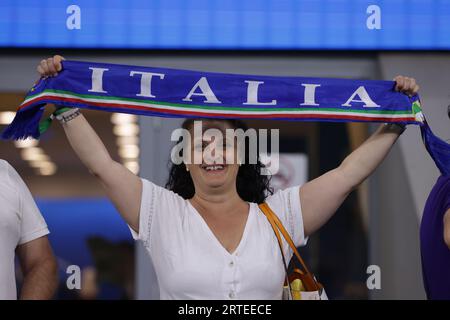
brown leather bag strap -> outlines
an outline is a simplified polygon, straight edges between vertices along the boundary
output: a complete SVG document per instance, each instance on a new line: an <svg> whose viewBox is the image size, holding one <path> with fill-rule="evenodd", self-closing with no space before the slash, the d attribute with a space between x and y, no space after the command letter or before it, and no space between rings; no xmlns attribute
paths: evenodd
<svg viewBox="0 0 450 320"><path fill-rule="evenodd" d="M283 263L286 275L286 284L291 290L288 275L288 264L286 261L286 259L283 250L283 245L281 236L279 231L274 221L272 216L269 215L269 216L266 215L267 218L272 227L273 230L276 236L282 258Z"/></svg>
<svg viewBox="0 0 450 320"><path fill-rule="evenodd" d="M322 286L318 283L314 276L309 270L306 266L289 234L285 229L283 225L275 213L270 208L267 203L261 203L259 207L270 223L277 237L283 259L284 264L286 265L282 247L281 236L280 238L279 230L281 232L297 257L303 268L303 270L295 269L297 273L302 274L301 279L307 291L312 291L321 290ZM289 288L292 294L289 277L288 278Z"/></svg>
<svg viewBox="0 0 450 320"><path fill-rule="evenodd" d="M310 272L300 255L292 239L289 234L286 230L276 214L272 211L266 202L259 204L259 206L262 211L271 222L272 219L276 226L281 232L294 253L301 264L305 273L309 273L310 275Z"/></svg>
<svg viewBox="0 0 450 320"><path fill-rule="evenodd" d="M282 249L282 240L278 227L276 225L275 221L274 221L272 216L266 214L266 217L271 225L277 238L278 242L280 246L281 251ZM283 252L282 250L282 255L284 256Z"/></svg>

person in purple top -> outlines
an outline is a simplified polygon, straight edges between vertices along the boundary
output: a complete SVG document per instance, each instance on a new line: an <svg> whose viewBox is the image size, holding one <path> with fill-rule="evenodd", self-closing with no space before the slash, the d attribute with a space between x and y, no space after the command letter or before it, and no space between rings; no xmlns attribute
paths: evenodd
<svg viewBox="0 0 450 320"><path fill-rule="evenodd" d="M434 186L426 202L423 214L420 230L422 269L423 279L426 292L428 299L437 300L450 300L450 175L441 175Z"/></svg>

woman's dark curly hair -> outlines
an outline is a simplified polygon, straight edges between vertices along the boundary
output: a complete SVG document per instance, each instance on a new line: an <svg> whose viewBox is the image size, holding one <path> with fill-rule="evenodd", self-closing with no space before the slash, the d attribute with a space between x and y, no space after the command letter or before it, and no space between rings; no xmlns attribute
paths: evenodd
<svg viewBox="0 0 450 320"><path fill-rule="evenodd" d="M236 186L238 194L243 201L258 203L262 203L268 195L273 194L273 190L270 186L270 176L261 174L261 169L265 166L260 162L259 155L256 164L249 164L249 156L248 139L245 140L245 161L239 168L236 181ZM176 193L185 199L189 199L194 196L195 188L190 173L186 171L186 167L184 163L176 164L169 160L170 171L168 180L166 184L166 188ZM230 124L232 129L241 129L245 131L249 128L243 121L235 119L214 120L210 119L192 119L190 118L183 121L182 128L189 130L193 125L195 120L212 121L225 121Z"/></svg>

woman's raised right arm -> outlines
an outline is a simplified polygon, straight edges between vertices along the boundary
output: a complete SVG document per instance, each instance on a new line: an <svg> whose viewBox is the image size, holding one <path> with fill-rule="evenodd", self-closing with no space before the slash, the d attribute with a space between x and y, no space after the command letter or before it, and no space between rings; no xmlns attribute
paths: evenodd
<svg viewBox="0 0 450 320"><path fill-rule="evenodd" d="M71 146L84 165L88 168L91 174L98 178L105 189L107 194L128 225L137 232L139 231L139 214L142 190L142 184L141 179L121 164L113 160L100 138L93 129L82 114L62 125ZM41 61L37 69L40 75L44 77L49 76L55 76L62 68L61 62L64 58L56 55L52 58L45 59Z"/></svg>

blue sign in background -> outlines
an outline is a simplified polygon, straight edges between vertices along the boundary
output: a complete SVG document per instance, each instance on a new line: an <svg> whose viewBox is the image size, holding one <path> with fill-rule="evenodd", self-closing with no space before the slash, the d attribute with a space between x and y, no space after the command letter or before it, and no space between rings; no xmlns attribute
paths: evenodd
<svg viewBox="0 0 450 320"><path fill-rule="evenodd" d="M53 249L58 257L69 264L75 264L83 268L94 264L87 242L88 237L100 237L112 242L128 241L133 244L134 242L128 227L117 211L109 200L104 198L73 198L65 199L39 198L36 202L45 219L50 231L49 238L52 244Z"/></svg>
<svg viewBox="0 0 450 320"><path fill-rule="evenodd" d="M99 291L95 299L118 299L123 298L125 289L116 283L110 283L104 280L105 274L115 269L109 264L120 263L132 264L132 261L127 261L127 256L114 245L128 243L132 252L134 243L128 227L110 201L105 198L68 198L64 199L38 198L36 202L50 230L49 238L54 252L58 260L60 283L57 298L62 299L73 299L79 294L79 290L67 290L66 281L70 274L66 273L68 265L77 265L82 270L87 267L94 267L97 272L97 283ZM103 258L100 263L95 263L94 253L88 244L88 240L93 237L104 240L108 245L98 249L111 250L108 261ZM104 265L106 260L109 265ZM110 260L112 255L114 259Z"/></svg>
<svg viewBox="0 0 450 320"><path fill-rule="evenodd" d="M450 49L450 0L236 0L57 0L0 0L0 47L54 47L77 48L132 48L155 49L375 49L400 49L404 50L425 49ZM381 29L368 29L366 22L370 15L366 10L371 4L380 7ZM77 5L80 10L80 29L69 29L66 23L71 14L66 12L69 5Z"/></svg>

